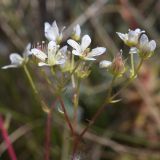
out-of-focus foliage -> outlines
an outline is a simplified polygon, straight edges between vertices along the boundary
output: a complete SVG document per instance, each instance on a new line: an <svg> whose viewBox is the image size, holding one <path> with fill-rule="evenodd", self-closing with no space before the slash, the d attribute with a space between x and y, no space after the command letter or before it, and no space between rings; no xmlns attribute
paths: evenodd
<svg viewBox="0 0 160 160"><path fill-rule="evenodd" d="M56 19L60 26L66 25L65 38L71 33L73 26L79 23L82 27L83 34L88 33L92 38L93 42L93 46L98 45L106 47L109 54L101 56L97 61L89 78L81 84L80 99L81 112L80 117L82 126L87 123L92 116L101 105L107 92L106 90L110 82L111 77L106 76L104 70L98 69L98 62L103 58L110 60L118 51L118 48L125 49L124 56L129 53L116 34L116 31L125 32L130 28L132 29L139 28L146 30L152 40L154 38L158 45L155 56L144 64L139 75L138 79L122 92L119 98L123 98L121 102L111 105L106 106L105 112L98 118L96 122L85 135L78 150L81 158L85 160L158 160L160 156L160 90L159 86L160 68L159 62L160 58L159 52L160 32L160 17L160 0L144 0L140 1L136 0L107 0L27 0L0 0L0 62L2 66L7 63L9 53L13 52L17 52L21 53L26 45L30 40L33 44L40 42L44 39L43 30L43 23L47 21L51 22ZM4 118L16 152L19 160L38 160L43 159L46 115L41 108L30 88L26 77L22 69L12 69L5 71L0 69L0 113L4 115ZM70 138L63 119L56 110L53 114L52 139L52 159L60 160L65 160L65 146L67 149L66 139ZM53 97L48 92L47 85L43 78L43 74L37 72L33 65L31 72L47 102L51 105L53 101ZM9 157L0 138L0 154L3 150L2 159L8 160ZM71 107L71 92L69 91L64 96L69 111ZM123 84L120 79L114 88L116 92Z"/></svg>

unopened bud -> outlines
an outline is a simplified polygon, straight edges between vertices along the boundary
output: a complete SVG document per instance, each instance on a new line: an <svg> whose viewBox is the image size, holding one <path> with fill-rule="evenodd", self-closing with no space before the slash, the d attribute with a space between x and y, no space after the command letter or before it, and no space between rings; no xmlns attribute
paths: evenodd
<svg viewBox="0 0 160 160"><path fill-rule="evenodd" d="M125 71L125 67L124 62L122 57L122 53L118 53L113 60L112 64L110 68L110 72L114 75L117 76L121 76Z"/></svg>

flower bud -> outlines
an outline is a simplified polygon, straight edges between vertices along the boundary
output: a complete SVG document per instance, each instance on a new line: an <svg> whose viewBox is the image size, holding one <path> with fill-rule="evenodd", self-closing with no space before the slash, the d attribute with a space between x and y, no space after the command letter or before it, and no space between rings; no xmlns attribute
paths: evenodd
<svg viewBox="0 0 160 160"><path fill-rule="evenodd" d="M112 64L110 68L110 72L114 75L120 77L118 76L122 76L122 75L125 71L125 67L124 62L122 58L122 53L118 53L113 60Z"/></svg>
<svg viewBox="0 0 160 160"><path fill-rule="evenodd" d="M81 29L79 24L78 24L73 28L73 32L71 38L76 41L79 41L80 39L81 33Z"/></svg>
<svg viewBox="0 0 160 160"><path fill-rule="evenodd" d="M154 54L154 51L156 47L156 42L153 40L149 41L149 40L146 34L143 34L140 38L138 48L139 49L138 53L141 58L146 59L150 57Z"/></svg>

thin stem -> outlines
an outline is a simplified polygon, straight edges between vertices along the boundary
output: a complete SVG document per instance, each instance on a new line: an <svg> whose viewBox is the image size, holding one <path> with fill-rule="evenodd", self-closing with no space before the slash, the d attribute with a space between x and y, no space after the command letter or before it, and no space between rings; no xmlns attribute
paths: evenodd
<svg viewBox="0 0 160 160"><path fill-rule="evenodd" d="M23 67L25 72L27 76L31 86L34 91L35 94L38 94L38 92L34 83L30 74L26 65L23 66L25 67Z"/></svg>
<svg viewBox="0 0 160 160"><path fill-rule="evenodd" d="M72 160L74 160L75 154L76 156L76 151L79 143L83 136L85 134L92 124L94 124L94 123L101 113L104 111L106 104L110 102L110 98L112 91L113 86L117 76L113 76L110 87L108 93L108 95L104 103L103 104L97 111L89 122L88 124L80 134L79 136L75 138L75 140L73 148Z"/></svg>
<svg viewBox="0 0 160 160"><path fill-rule="evenodd" d="M30 74L28 70L26 65L24 65L24 70L28 78L30 84L35 94L36 98L38 98L38 99L41 103L42 108L45 112L49 112L49 109L45 102L39 93L36 87Z"/></svg>
<svg viewBox="0 0 160 160"><path fill-rule="evenodd" d="M60 82L59 79L58 79L54 69L54 66L51 67L51 72L53 76L58 83Z"/></svg>
<svg viewBox="0 0 160 160"><path fill-rule="evenodd" d="M117 76L115 76L117 75L113 76L109 89L107 99L108 101L112 93L113 86Z"/></svg>
<svg viewBox="0 0 160 160"><path fill-rule="evenodd" d="M8 153L10 157L11 160L17 160L17 157L11 142L9 137L7 131L4 126L3 120L0 114L0 129L2 133L2 136L6 144L8 149Z"/></svg>
<svg viewBox="0 0 160 160"><path fill-rule="evenodd" d="M47 113L47 117L46 130L46 134L45 149L45 160L49 160L50 159L51 147L50 148L51 142L51 132L52 118L52 113L55 106L56 101L55 101L52 106L50 110L51 111Z"/></svg>
<svg viewBox="0 0 160 160"><path fill-rule="evenodd" d="M74 128L76 129L78 118L78 109L79 95L80 84L80 80L78 78L77 82L78 80L77 85L74 89L73 99L74 109L74 119L73 117L74 123Z"/></svg>
<svg viewBox="0 0 160 160"><path fill-rule="evenodd" d="M70 74L70 75L68 79L65 81L65 85L66 84L70 81L71 78L70 77L72 77L72 76L80 64L81 60L79 60L76 65L75 67Z"/></svg>
<svg viewBox="0 0 160 160"><path fill-rule="evenodd" d="M59 100L63 111L64 113L65 118L69 127L71 131L72 136L74 136L74 130L71 123L66 110L65 107L64 103L61 97L59 95Z"/></svg>
<svg viewBox="0 0 160 160"><path fill-rule="evenodd" d="M120 90L111 97L111 99L113 99L120 94L120 92L126 88L126 86L127 88L129 84L134 80L140 69L142 65L144 60L142 59L141 59L137 68L135 71L134 75L130 78Z"/></svg>
<svg viewBox="0 0 160 160"><path fill-rule="evenodd" d="M136 70L135 75L137 75L143 63L144 59L141 59L139 64Z"/></svg>
<svg viewBox="0 0 160 160"><path fill-rule="evenodd" d="M94 124L95 121L98 117L104 110L106 105L106 101L102 106L102 107L99 108L98 111L97 111L89 122L88 124L84 129L79 136L75 138L75 140L73 148L72 160L76 159L75 158L76 153L79 143L83 136L88 130L92 124Z"/></svg>
<svg viewBox="0 0 160 160"><path fill-rule="evenodd" d="M98 117L103 111L104 110L107 103L110 103L113 98L114 98L125 88L135 79L135 77L139 71L143 63L143 59L141 59L139 64L134 74L129 80L124 87L120 89L120 91L116 93L116 94L111 97L109 96L111 96L112 88L116 78L116 76L114 76L111 83L111 87L110 87L107 99L104 103L97 111L92 118L90 122L89 120L89 124L86 127L76 139L74 145L73 149L72 160L74 160L74 159L76 152L79 142L82 138L83 136L87 131L92 124L94 124L95 121Z"/></svg>
<svg viewBox="0 0 160 160"><path fill-rule="evenodd" d="M131 61L131 75L132 77L135 73L134 60L133 53L130 53Z"/></svg>

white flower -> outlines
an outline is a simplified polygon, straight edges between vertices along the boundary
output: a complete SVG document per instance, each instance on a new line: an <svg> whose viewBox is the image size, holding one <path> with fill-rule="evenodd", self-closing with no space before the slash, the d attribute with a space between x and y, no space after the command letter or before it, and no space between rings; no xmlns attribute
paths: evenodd
<svg viewBox="0 0 160 160"><path fill-rule="evenodd" d="M48 44L47 51L42 52L44 51L41 50L36 48L34 48L31 50L32 54L36 56L36 57L42 61L43 62L39 62L38 65L41 66L52 66L61 64L65 63L65 55L67 51L67 46L65 46L60 49L59 50L59 45L55 44L57 43L53 41L50 41Z"/></svg>
<svg viewBox="0 0 160 160"><path fill-rule="evenodd" d="M112 62L111 61L103 60L99 63L99 67L102 68L107 68L112 65Z"/></svg>
<svg viewBox="0 0 160 160"><path fill-rule="evenodd" d="M15 68L19 67L27 63L28 62L28 58L30 54L31 56L30 48L31 50L31 44L29 43L26 47L23 53L23 56L22 56L17 53L11 53L9 57L10 58L11 64L9 65L5 65L7 66L2 67L2 69Z"/></svg>
<svg viewBox="0 0 160 160"><path fill-rule="evenodd" d="M73 28L72 39L76 40L74 41L79 41L79 40L81 36L81 29L79 24L78 24Z"/></svg>
<svg viewBox="0 0 160 160"><path fill-rule="evenodd" d="M51 26L48 22L46 22L44 23L44 27L45 37L50 41L57 41L55 42L60 43L61 42L63 37L62 33L65 28L64 26L60 32L56 22L55 20L52 24Z"/></svg>
<svg viewBox="0 0 160 160"><path fill-rule="evenodd" d="M75 55L80 57L85 60L97 60L93 57L98 56L102 54L106 51L106 48L102 47L99 47L92 49L90 52L89 48L88 48L91 42L91 38L87 35L84 35L82 38L81 44L79 44L75 41L71 39L70 39L66 42L75 49L71 52Z"/></svg>
<svg viewBox="0 0 160 160"><path fill-rule="evenodd" d="M139 46L138 47L140 56L146 58L150 57L154 52L154 51L156 47L156 42L153 40L149 41L149 40L146 34L143 34L140 38L139 42Z"/></svg>
<svg viewBox="0 0 160 160"><path fill-rule="evenodd" d="M141 34L145 32L146 31L142 31L142 30L138 28L139 29L131 30L129 29L128 33L122 34L124 33L116 32L120 38L124 41L125 44L131 47L132 46L136 46L138 43L139 38Z"/></svg>

